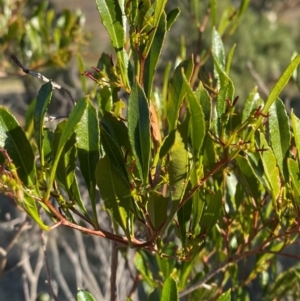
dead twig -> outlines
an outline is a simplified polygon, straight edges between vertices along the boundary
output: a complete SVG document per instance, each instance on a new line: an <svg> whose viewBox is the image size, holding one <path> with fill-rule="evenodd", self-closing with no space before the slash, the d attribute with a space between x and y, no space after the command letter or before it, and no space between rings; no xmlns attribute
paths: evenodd
<svg viewBox="0 0 300 301"><path fill-rule="evenodd" d="M10 56L13 62L23 70L23 72L39 79L46 83L51 82L53 89L55 89L62 90L66 92L70 98L73 104L75 105L76 103L69 90L54 82L46 77L42 74L37 72L35 72L25 67L19 60L16 56L16 55L13 54Z"/></svg>

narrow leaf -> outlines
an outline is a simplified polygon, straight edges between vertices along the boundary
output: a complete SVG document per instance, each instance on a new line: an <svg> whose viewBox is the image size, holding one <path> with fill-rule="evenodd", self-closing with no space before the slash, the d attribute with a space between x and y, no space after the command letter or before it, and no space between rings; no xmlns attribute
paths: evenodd
<svg viewBox="0 0 300 301"><path fill-rule="evenodd" d="M47 82L49 83L44 84L39 91L34 112L34 125L35 137L39 151L41 164L43 167L44 163L43 143L44 135L44 118L49 104L51 100L52 94L52 90L53 90L51 82Z"/></svg>
<svg viewBox="0 0 300 301"><path fill-rule="evenodd" d="M225 73L225 52L222 40L218 32L214 26L212 33L212 53L213 53L216 60L218 61L220 70ZM215 71L215 75L217 79L219 77L218 74L219 73L216 69Z"/></svg>
<svg viewBox="0 0 300 301"><path fill-rule="evenodd" d="M123 14L121 8L119 4L119 1L115 0L96 0L97 5L103 24L106 28L110 37L113 46L117 54L120 71L123 82L125 87L129 90L129 82L127 73L128 63L128 56L124 48L125 30L125 24L123 24Z"/></svg>
<svg viewBox="0 0 300 301"><path fill-rule="evenodd" d="M147 57L153 45L153 41L157 31L159 27L159 23L161 22L161 18L163 14L165 15L164 11L167 0L158 0L154 2L154 14L153 19L154 17L153 24L153 29L151 33L145 49L143 53L144 56ZM164 19L166 18L165 16Z"/></svg>
<svg viewBox="0 0 300 301"><path fill-rule="evenodd" d="M144 184L146 184L148 180L149 167L150 163L151 137L150 139L150 118L149 105L143 90L138 83L135 83L128 101L128 130L129 138L132 150L136 160L137 167L140 177Z"/></svg>
<svg viewBox="0 0 300 301"><path fill-rule="evenodd" d="M161 16L160 21L153 40L152 46L147 57L145 64L145 70L147 70L148 71L144 73L144 87L145 93L148 99L150 99L152 88L156 67L162 48L165 37L166 31L166 14L163 12Z"/></svg>
<svg viewBox="0 0 300 301"><path fill-rule="evenodd" d="M119 174L115 168L113 168L107 156L100 159L97 165L96 170L96 178L97 184L100 190L100 193L105 205L106 209L110 212L112 217L119 225L123 230L128 238L130 239L131 228L130 221L130 209L132 200L129 182L125 181L123 177Z"/></svg>
<svg viewBox="0 0 300 301"><path fill-rule="evenodd" d="M73 109L67 121L61 134L57 148L53 151L53 158L52 165L50 173L48 188L46 192L45 197L47 200L49 197L50 193L55 176L57 168L58 163L60 159L64 146L70 138L74 132L76 127L81 119L87 106L87 99L84 98L79 100Z"/></svg>
<svg viewBox="0 0 300 301"><path fill-rule="evenodd" d="M0 147L4 148L7 152L9 156L12 160L17 170L18 175L21 180L25 186L32 186L36 183L36 178L35 161L34 154L29 141L13 115L4 107L0 107Z"/></svg>
<svg viewBox="0 0 300 301"><path fill-rule="evenodd" d="M163 196L159 193L154 191L152 191L149 196L147 206L147 210L148 212L152 223L155 228L158 229L167 218L167 214L169 202L169 198L167 198Z"/></svg>
<svg viewBox="0 0 300 301"><path fill-rule="evenodd" d="M177 285L174 279L170 276L165 281L162 290L161 301L177 301L179 300L178 296Z"/></svg>
<svg viewBox="0 0 300 301"><path fill-rule="evenodd" d="M297 151L298 159L299 162L300 160L300 127L300 120L292 111L291 115L291 119L292 127L294 135L295 142Z"/></svg>
<svg viewBox="0 0 300 301"><path fill-rule="evenodd" d="M87 186L89 194L92 204L94 219L97 220L95 191L96 187L96 180L95 176L96 166L99 160L100 154L100 137L99 122L97 112L95 108L89 100L85 111L75 130L77 141L78 157L80 165L80 169L83 177Z"/></svg>
<svg viewBox="0 0 300 301"><path fill-rule="evenodd" d="M176 8L172 10L167 13L167 30L171 30L170 29L178 17L180 13L181 12L179 8Z"/></svg>
<svg viewBox="0 0 300 301"><path fill-rule="evenodd" d="M219 190L213 194L207 194L206 197L207 208L205 210L200 222L201 229L201 233L204 234L208 233L216 223L220 215L220 214L222 207L222 195L220 190Z"/></svg>
<svg viewBox="0 0 300 301"><path fill-rule="evenodd" d="M220 296L217 300L218 301L231 301L231 290L229 290L227 291Z"/></svg>
<svg viewBox="0 0 300 301"><path fill-rule="evenodd" d="M177 121L179 113L180 108L182 104L183 99L186 93L185 89L183 86L183 81L184 81L183 77L182 68L184 70L184 74L189 81L193 71L193 61L191 57L190 59L182 62L178 65L174 73L169 85L169 89L167 107L167 116L169 127L169 132L177 128Z"/></svg>
<svg viewBox="0 0 300 301"><path fill-rule="evenodd" d="M275 200L279 197L280 191L280 181L279 170L276 164L276 158L272 150L268 145L263 133L260 133L260 142L258 148L262 149L266 149L264 151L260 152L260 156L263 164L264 170L264 175L268 181L268 182L270 186L270 192L274 201Z"/></svg>
<svg viewBox="0 0 300 301"><path fill-rule="evenodd" d="M198 100L192 90L189 83L184 74L183 75L183 82L186 93L186 99L188 103L190 118L191 141L193 154L193 159L195 163L198 163L202 145L206 134L206 127L203 110Z"/></svg>
<svg viewBox="0 0 300 301"><path fill-rule="evenodd" d="M286 160L289 154L290 145L291 139L289 120L285 107L282 101L278 98L272 105L270 109L269 126L270 138L273 151L275 156L277 160L277 164L279 168L281 173L285 178L288 182L288 175L287 171Z"/></svg>

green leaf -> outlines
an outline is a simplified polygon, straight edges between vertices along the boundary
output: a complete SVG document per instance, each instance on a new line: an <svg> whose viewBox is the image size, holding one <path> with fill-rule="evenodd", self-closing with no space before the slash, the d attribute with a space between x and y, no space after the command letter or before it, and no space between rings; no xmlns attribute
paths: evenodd
<svg viewBox="0 0 300 301"><path fill-rule="evenodd" d="M147 57L145 64L145 70L147 70L148 71L144 73L144 87L145 93L147 98L150 99L154 77L158 60L161 53L162 48L165 37L166 31L166 14L163 12L161 16L160 21L153 40L152 46Z"/></svg>
<svg viewBox="0 0 300 301"><path fill-rule="evenodd" d="M259 185L257 181L257 178L250 163L248 158L240 155L237 155L235 159L239 168L240 172L238 174L239 181L241 182L243 189L245 189L254 199L258 199L259 198L261 193L259 189Z"/></svg>
<svg viewBox="0 0 300 301"><path fill-rule="evenodd" d="M222 40L218 32L214 27L212 31L212 52L214 55L214 59L218 61L218 65L220 69L224 74L225 72L225 52ZM216 69L214 73L217 80L219 77L219 73Z"/></svg>
<svg viewBox="0 0 300 301"><path fill-rule="evenodd" d="M257 91L257 87L255 87L250 93L244 105L244 108L242 114L242 122L244 122L250 117L254 110L258 109L258 108L264 104L264 103Z"/></svg>
<svg viewBox="0 0 300 301"><path fill-rule="evenodd" d="M75 130L77 140L78 160L79 158L80 168L81 172L87 186L92 205L93 210L94 220L97 221L96 202L95 190L96 188L96 178L95 176L96 166L99 160L100 154L100 137L99 122L97 112L95 108L89 100L87 103L87 107L84 113Z"/></svg>
<svg viewBox="0 0 300 301"><path fill-rule="evenodd" d="M297 152L298 157L298 161L300 161L300 151L299 153L300 147L300 120L292 111L291 114L291 121L292 127L294 134L294 136L296 147L298 151Z"/></svg>
<svg viewBox="0 0 300 301"><path fill-rule="evenodd" d="M212 109L212 102L211 97L210 97L208 92L204 87L201 81L197 89L194 93L196 97L202 108L202 112L203 111L206 124L206 128L210 128L211 115Z"/></svg>
<svg viewBox="0 0 300 301"><path fill-rule="evenodd" d="M205 234L209 232L216 223L220 215L220 214L222 207L222 195L221 190L219 190L212 194L207 194L206 197L207 208L204 210L204 214L202 216L201 221L200 219L201 234Z"/></svg>
<svg viewBox="0 0 300 301"><path fill-rule="evenodd" d="M227 291L220 296L217 300L218 301L231 301L231 290L229 290Z"/></svg>
<svg viewBox="0 0 300 301"><path fill-rule="evenodd" d="M85 68L83 57L78 53L76 57L77 59L78 70L80 74L83 74L86 69ZM86 76L80 76L81 86L82 90L86 95L88 92L87 83L87 79Z"/></svg>
<svg viewBox="0 0 300 301"><path fill-rule="evenodd" d="M166 221L168 208L169 198L165 197L159 193L155 191L152 191L148 199L147 206L147 210L149 214L152 225L157 229Z"/></svg>
<svg viewBox="0 0 300 301"><path fill-rule="evenodd" d="M142 89L137 82L132 88L132 92L129 98L128 103L128 130L129 138L133 154L134 154L136 161L137 168L141 179L145 185L148 181L148 177L150 161L151 142L150 131L150 117L149 106L148 101Z"/></svg>
<svg viewBox="0 0 300 301"><path fill-rule="evenodd" d="M130 241L131 226L130 221L130 209L132 200L130 188L129 184L112 165L107 156L100 159L97 165L96 170L96 178L97 184L100 190L100 193L105 205L106 209L110 212L112 217L119 225L123 230Z"/></svg>
<svg viewBox="0 0 300 301"><path fill-rule="evenodd" d="M272 89L269 95L265 105L263 108L262 113L258 118L252 130L248 135L246 140L250 140L250 139L259 127L264 118L263 115L267 114L272 104L275 102L283 88L285 87L293 73L299 64L300 62L300 55L299 53L292 61L288 66L275 85Z"/></svg>
<svg viewBox="0 0 300 301"><path fill-rule="evenodd" d="M260 152L260 155L264 169L264 175L266 179L267 179L270 186L270 192L274 201L279 197L280 191L280 181L279 170L276 164L276 158L272 150L268 145L263 133L260 133L260 139L259 137L260 142L258 148L262 149L266 149L264 151Z"/></svg>
<svg viewBox="0 0 300 301"><path fill-rule="evenodd" d="M287 162L288 166L288 169L292 183L294 189L293 192L295 195L295 201L298 203L300 203L300 186L299 169L299 165L297 162L290 158L289 157Z"/></svg>
<svg viewBox="0 0 300 301"><path fill-rule="evenodd" d="M147 42L145 50L143 52L144 57L147 57L149 53L153 46L153 41L160 24L162 16L164 13L164 17L162 18L166 19L166 17L164 11L167 0L156 0L154 3L154 7L153 24L152 22L153 29L150 35L150 37L148 41ZM163 21L164 25L166 23L165 20ZM166 27L166 25L163 26Z"/></svg>
<svg viewBox="0 0 300 301"><path fill-rule="evenodd" d="M232 35L238 27L240 21L242 16L243 16L246 11L247 8L250 2L250 0L242 0L240 4L240 5L237 16L235 19L235 20L229 33L229 35Z"/></svg>
<svg viewBox="0 0 300 301"><path fill-rule="evenodd" d="M122 12L119 1L115 0L96 0L97 5L103 24L106 28L110 37L113 46L117 54L119 67L120 67L120 71L123 82L126 89L130 90L129 82L127 73L128 63L128 56L124 48L125 30L125 24L123 24L123 20L124 12Z"/></svg>
<svg viewBox="0 0 300 301"><path fill-rule="evenodd" d="M183 83L184 81L182 70L183 69L186 77L189 81L193 71L193 62L192 58L187 60L180 63L177 67L170 82L168 91L169 91L168 95L167 110L167 116L169 128L169 132L177 128L177 121L180 109L182 104L183 99L186 93Z"/></svg>
<svg viewBox="0 0 300 301"><path fill-rule="evenodd" d="M213 54L214 64L216 71L217 72L220 86L220 88L217 99L216 108L217 113L219 118L224 119L223 115L225 112L227 101L226 103L227 98L230 102L233 100L235 91L233 83L231 80L222 68L226 67L221 65L218 58Z"/></svg>
<svg viewBox="0 0 300 301"><path fill-rule="evenodd" d="M184 78L183 84L186 91L186 98L188 105L190 116L190 121L191 139L193 158L194 162L198 164L202 145L206 134L206 127L204 115L202 108L198 100L192 90L188 81L183 72L183 80Z"/></svg>
<svg viewBox="0 0 300 301"><path fill-rule="evenodd" d="M31 196L25 192L24 194L23 192L23 199L21 200L19 200L18 204L22 206L22 207L26 212L38 225L42 230L49 231L50 227L44 224L39 214L39 212L38 208L36 204L36 200Z"/></svg>
<svg viewBox="0 0 300 301"><path fill-rule="evenodd" d="M108 157L113 167L118 170L119 174L125 179L123 180L128 180L128 177L125 162L125 156L122 151L121 147L118 143L118 141L114 140L114 138L108 128L105 127L101 125L101 142L104 149L105 153Z"/></svg>
<svg viewBox="0 0 300 301"><path fill-rule="evenodd" d="M39 151L41 164L43 167L44 163L43 140L44 138L44 118L49 104L51 100L53 88L52 89L52 84L53 83L49 82L42 86L38 94L34 113L34 126L35 136L37 144Z"/></svg>
<svg viewBox="0 0 300 301"><path fill-rule="evenodd" d="M96 300L92 295L92 294L85 290L79 290L77 293L77 301L96 301Z"/></svg>
<svg viewBox="0 0 300 301"><path fill-rule="evenodd" d="M232 59L236 46L236 44L234 44L230 50L227 57L226 67L225 71L227 75L228 73L228 76L230 71Z"/></svg>
<svg viewBox="0 0 300 301"><path fill-rule="evenodd" d="M75 146L76 142L76 137L74 132L63 146L57 167L56 175L57 179L61 182L64 187L70 198L73 199L73 195L72 197L70 189L75 177L76 161L76 150ZM64 130L66 125L66 121L62 121L57 127L54 133L53 147L53 151L55 152L59 144L63 130Z"/></svg>
<svg viewBox="0 0 300 301"><path fill-rule="evenodd" d="M9 156L12 160L17 170L18 175L21 180L25 186L29 187L33 186L36 182L36 176L35 161L34 154L29 141L13 115L4 107L0 107L0 147L4 148L7 152Z"/></svg>
<svg viewBox="0 0 300 301"><path fill-rule="evenodd" d="M169 175L169 181L171 194L172 204L171 211L169 215L168 219L160 233L163 233L166 228L168 224L173 218L184 195L186 188L188 184L189 160L189 154L186 149L185 144L181 135L178 131L176 131L175 142L172 147L169 154L169 161L167 170Z"/></svg>
<svg viewBox="0 0 300 301"><path fill-rule="evenodd" d="M64 148L64 146L73 134L75 130L75 129L82 117L87 106L88 102L88 100L84 98L81 98L77 103L73 109L65 125L60 137L57 148L53 152L53 159L50 173L49 180L48 188L44 197L47 199L49 198L51 189L52 188L52 184L54 180L57 168L57 166Z"/></svg>
<svg viewBox="0 0 300 301"><path fill-rule="evenodd" d="M177 289L177 285L174 279L170 276L165 281L162 290L161 301L179 301Z"/></svg>
<svg viewBox="0 0 300 301"><path fill-rule="evenodd" d="M178 17L180 13L181 12L179 8L176 8L172 10L167 13L167 30L170 30L171 27L174 23Z"/></svg>
<svg viewBox="0 0 300 301"><path fill-rule="evenodd" d="M217 16L217 0L210 0L210 4L211 16L212 26L216 26Z"/></svg>
<svg viewBox="0 0 300 301"><path fill-rule="evenodd" d="M282 101L278 98L272 105L269 112L270 113L269 120L269 130L271 143L274 154L277 160L277 164L279 168L281 173L288 182L288 178L289 179L287 171L286 160L289 154L290 145L291 141L291 137L289 121L285 107Z"/></svg>

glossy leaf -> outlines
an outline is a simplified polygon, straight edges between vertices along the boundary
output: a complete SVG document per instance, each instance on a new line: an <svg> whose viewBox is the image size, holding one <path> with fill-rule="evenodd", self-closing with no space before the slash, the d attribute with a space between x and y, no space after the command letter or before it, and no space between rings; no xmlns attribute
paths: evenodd
<svg viewBox="0 0 300 301"><path fill-rule="evenodd" d="M131 226L130 221L130 209L132 200L130 188L129 184L119 173L112 165L107 156L104 157L100 159L97 165L96 170L96 178L97 184L100 190L100 193L105 205L106 209L110 212L112 217L119 225L123 230L130 241Z"/></svg>
<svg viewBox="0 0 300 301"><path fill-rule="evenodd" d="M182 199L184 195L188 181L189 164L188 160L189 154L185 147L184 139L178 131L176 131L176 135L175 142L170 151L169 156L168 170L172 204L171 211L169 215L168 220L165 225L166 226L162 229L162 233L168 224L172 219L178 208L178 206Z"/></svg>
<svg viewBox="0 0 300 301"><path fill-rule="evenodd" d="M112 165L119 173L124 179L124 180L128 180L128 178L125 161L125 156L122 151L121 147L118 143L113 137L111 132L109 132L109 129L104 126L101 126L100 131L101 129L101 142L104 149L105 153L108 157Z"/></svg>
<svg viewBox="0 0 300 301"><path fill-rule="evenodd" d="M170 29L174 23L177 19L180 13L181 12L179 8L176 8L172 10L167 13L167 30L171 30Z"/></svg>
<svg viewBox="0 0 300 301"><path fill-rule="evenodd" d="M183 84L185 88L186 94L186 98L188 105L190 116L190 121L191 139L193 158L194 162L198 164L200 154L202 145L206 134L206 127L204 115L202 108L199 102L191 88L187 79L183 73L183 80L184 78Z"/></svg>
<svg viewBox="0 0 300 301"><path fill-rule="evenodd" d="M259 148L261 149L265 149L264 151L260 152L260 156L264 167L264 174L269 183L270 187L270 192L274 201L275 200L279 197L280 191L280 179L279 170L276 164L276 158L272 150L268 145L266 141L263 133L261 133L260 136L260 141Z"/></svg>
<svg viewBox="0 0 300 301"><path fill-rule="evenodd" d="M200 104L201 107L204 114L205 121L206 125L206 129L210 127L211 116L212 108L212 102L211 97L210 97L208 92L204 87L202 83L201 81L197 89L194 93L196 97L196 98Z"/></svg>
<svg viewBox="0 0 300 301"><path fill-rule="evenodd" d="M230 103L233 100L235 91L233 83L223 69L224 68L226 68L220 64L219 60L215 55L213 52L214 65L218 76L220 85L220 89L217 97L216 110L219 118L224 118L223 115L225 112L226 107L227 103L226 100L229 100Z"/></svg>
<svg viewBox="0 0 300 301"><path fill-rule="evenodd" d="M208 194L206 195L206 199L207 207L204 212L200 222L201 229L201 233L204 234L208 233L216 223L220 215L220 214L222 207L222 195L220 189L213 194Z"/></svg>
<svg viewBox="0 0 300 301"><path fill-rule="evenodd" d="M214 26L216 26L217 16L217 0L212 0L208 1L210 2L211 18L212 24Z"/></svg>
<svg viewBox="0 0 300 301"><path fill-rule="evenodd" d="M128 103L128 130L129 138L132 150L136 160L137 167L140 177L145 185L148 181L148 177L150 161L151 140L150 133L150 117L149 106L148 101L141 87L137 83L132 87L132 92L129 98Z"/></svg>
<svg viewBox="0 0 300 301"><path fill-rule="evenodd" d="M243 188L255 199L259 199L260 195L260 193L259 186L257 181L256 176L250 163L248 158L240 155L238 155L235 159L239 168L240 172L241 171L238 175L240 180L239 181Z"/></svg>
<svg viewBox="0 0 300 301"><path fill-rule="evenodd" d="M147 210L149 214L152 225L157 229L161 226L166 219L167 218L167 214L169 202L169 198L165 197L157 192L154 191L150 193L147 204Z"/></svg>
<svg viewBox="0 0 300 301"><path fill-rule="evenodd" d="M272 89L269 95L265 105L263 108L262 113L258 118L252 131L248 134L247 139L248 141L253 136L255 131L259 128L260 125L263 120L263 115L268 113L269 110L272 104L275 102L283 88L285 87L293 73L298 66L300 62L300 55L299 53L292 61L281 76Z"/></svg>
<svg viewBox="0 0 300 301"><path fill-rule="evenodd" d="M99 122L97 112L95 108L90 101L87 101L87 107L84 113L75 130L77 141L76 141L81 172L87 186L89 194L92 204L94 219L97 220L95 191L96 187L96 180L95 176L96 166L99 160L100 154L100 137Z"/></svg>
<svg viewBox="0 0 300 301"><path fill-rule="evenodd" d="M289 173L292 183L294 189L293 192L295 195L295 201L299 203L300 203L300 187L299 168L299 164L295 161L293 159L289 158L287 162L288 164L288 169Z"/></svg>
<svg viewBox="0 0 300 301"><path fill-rule="evenodd" d="M300 120L292 111L291 113L291 122L294 135L295 142L297 151L298 161L300 161L300 151L299 153L300 147Z"/></svg>
<svg viewBox="0 0 300 301"><path fill-rule="evenodd" d="M231 301L231 291L229 290L227 291L220 296L217 300L218 301Z"/></svg>
<svg viewBox="0 0 300 301"><path fill-rule="evenodd" d="M115 0L96 0L97 5L103 24L106 28L110 37L113 46L117 54L121 75L125 87L129 90L128 69L127 71L128 65L128 56L124 48L125 31L125 24L123 24L123 15L122 10L120 6L119 1Z"/></svg>
<svg viewBox="0 0 300 301"><path fill-rule="evenodd" d="M178 301L179 298L178 297L177 286L175 281L170 275L165 281L163 285L161 299L159 300L164 301Z"/></svg>
<svg viewBox="0 0 300 301"><path fill-rule="evenodd" d="M288 182L288 177L286 164L286 160L289 154L290 145L291 141L291 137L289 121L285 107L284 103L278 98L272 105L270 109L269 123L269 127L270 137L272 148L275 156L277 160L277 164L279 168L282 175Z"/></svg>
<svg viewBox="0 0 300 301"><path fill-rule="evenodd" d="M263 100L261 99L259 94L257 91L257 87L255 87L250 93L247 99L246 100L242 114L242 122L246 121L251 115L254 111L264 104Z"/></svg>
<svg viewBox="0 0 300 301"><path fill-rule="evenodd" d="M12 160L17 170L18 175L20 179L25 186L31 187L35 184L36 180L35 158L30 143L27 138L14 116L4 107L0 107L0 147L4 148L7 152L9 156Z"/></svg>
<svg viewBox="0 0 300 301"><path fill-rule="evenodd" d="M24 192L23 194L23 198L22 200L18 200L20 201L19 204L27 213L38 225L42 230L49 231L50 227L44 224L44 223L40 216L39 211L36 200L26 192Z"/></svg>
<svg viewBox="0 0 300 301"><path fill-rule="evenodd" d="M77 301L96 301L96 300L92 295L92 294L85 290L79 290L77 293L77 297L76 295Z"/></svg>
<svg viewBox="0 0 300 301"><path fill-rule="evenodd" d="M147 57L145 64L145 70L147 70L148 71L144 73L144 90L147 98L150 99L156 68L157 63L160 56L167 28L166 27L166 14L163 12L161 16L160 21L154 37L153 39L152 46Z"/></svg>
<svg viewBox="0 0 300 301"><path fill-rule="evenodd" d="M229 76L230 68L231 68L231 64L233 56L236 46L236 44L234 44L230 50L227 57L226 67L225 70L226 74L228 74Z"/></svg>
<svg viewBox="0 0 300 301"><path fill-rule="evenodd" d="M150 51L150 50L153 46L153 41L157 31L160 25L159 25L161 21L162 16L165 15L164 11L167 0L158 0L154 2L154 7L153 24L152 22L153 29L150 35L149 41L147 43L145 50L144 49L143 54L146 58L147 57ZM163 18L165 19L166 17L164 16ZM166 23L164 20L163 23ZM166 25L163 26L166 27Z"/></svg>
<svg viewBox="0 0 300 301"><path fill-rule="evenodd" d="M74 132L66 142L62 150L57 167L56 177L63 185L66 191L69 195L71 199L74 197L70 193L70 188L73 182L75 177L76 161L76 150L75 146L76 140L75 134ZM58 125L55 131L54 135L53 146L54 152L56 152L63 131L66 125L66 120Z"/></svg>
<svg viewBox="0 0 300 301"><path fill-rule="evenodd" d="M53 90L51 81L42 86L39 92L36 102L36 104L34 112L34 126L35 136L39 151L41 164L43 167L44 163L43 140L44 138L44 117L45 117L48 106L51 100L52 94L52 90Z"/></svg>
<svg viewBox="0 0 300 301"><path fill-rule="evenodd" d="M179 64L175 70L172 78L170 82L168 92L167 113L167 117L169 128L169 132L176 129L179 112L184 97L186 93L183 83L184 79L183 78L182 68L184 70L184 74L189 81L193 71L193 62L191 57L189 60L184 61Z"/></svg>
<svg viewBox="0 0 300 301"><path fill-rule="evenodd" d="M53 153L53 158L51 170L49 180L48 188L46 192L45 198L48 199L49 197L52 186L55 176L58 163L60 159L61 154L63 151L65 145L70 138L73 134L75 130L75 129L82 117L87 106L87 99L84 98L79 100L73 109L65 125L60 137L58 144Z"/></svg>
<svg viewBox="0 0 300 301"><path fill-rule="evenodd" d="M146 280L147 284L154 288L158 287L157 286L152 274L149 270L150 269L149 265L149 261L148 259L143 252L136 252L135 256L134 261L135 266L139 272L140 272L144 280Z"/></svg>
<svg viewBox="0 0 300 301"><path fill-rule="evenodd" d="M213 28L212 33L212 52L214 55L214 59L218 61L218 65L220 69L224 74L225 72L225 52L222 40L218 32L215 28ZM215 75L218 80L219 77L219 71L217 70L215 70Z"/></svg>

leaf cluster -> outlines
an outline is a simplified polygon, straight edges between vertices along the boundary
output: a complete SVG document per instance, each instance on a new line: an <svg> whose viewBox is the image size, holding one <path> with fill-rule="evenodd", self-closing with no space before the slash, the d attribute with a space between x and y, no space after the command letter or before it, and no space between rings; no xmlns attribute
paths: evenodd
<svg viewBox="0 0 300 301"><path fill-rule="evenodd" d="M197 54L169 65L165 72L161 91L155 88L154 80L164 40L180 12L178 8L166 12L166 0L150 1L129 0L124 2L112 0L96 0L101 19L108 32L115 51L115 57L103 53L96 67L84 74L95 82L95 86L86 97L79 99L68 117L51 130L44 122L53 92L51 81L41 87L28 119L32 124L32 132L26 134L11 113L4 107L0 108L1 177L0 190L13 198L43 230L48 230L59 225L73 228L88 234L110 239L122 245L137 248L135 264L143 279L150 300L175 300L188 294L192 300L207 300L211 299L230 300L230 291L222 294L228 284L232 289L232 294L240 298L247 296L246 286L261 275L274 276L279 284L282 277L268 271L276 255L294 242L299 231L299 176L300 121L293 113L289 119L279 95L300 63L300 55L295 56L264 101L254 87L241 111L237 109L236 87L229 75L234 47L226 55L221 34L235 30L250 1L242 1L232 18L226 19L225 11L218 23L217 1L210 1L211 16L213 24L210 48L204 50L204 58L212 57L214 71L210 78L198 80L201 65ZM97 217L98 194L104 207L110 214L114 230L100 224ZM240 269L250 256L257 256L253 269L240 278ZM82 176L90 200L83 202L79 188L78 176ZM266 296L271 289L282 297L286 292L265 281L263 285ZM45 211L52 222L48 223L40 214L39 208ZM287 276L294 280L297 274L287 270Z"/></svg>

